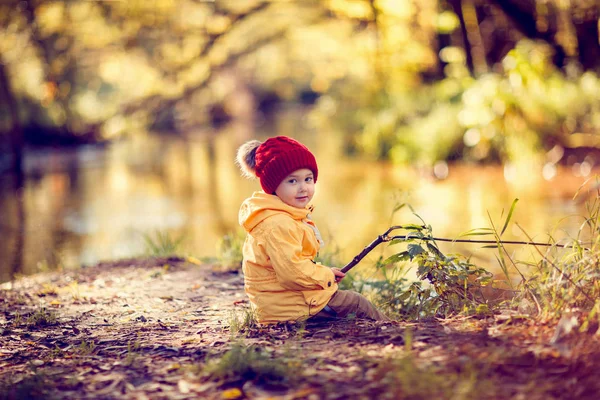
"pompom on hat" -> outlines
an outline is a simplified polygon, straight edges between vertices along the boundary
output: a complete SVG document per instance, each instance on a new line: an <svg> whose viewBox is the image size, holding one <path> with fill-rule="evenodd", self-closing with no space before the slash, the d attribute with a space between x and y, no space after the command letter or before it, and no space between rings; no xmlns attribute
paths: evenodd
<svg viewBox="0 0 600 400"><path fill-rule="evenodd" d="M276 136L268 139L262 143L256 140L250 141L243 144L237 151L236 161L245 176L250 177L257 177L260 181L261 186L264 191L269 194L273 194L283 179L294 171L304 168L310 169L314 175L314 181L317 181L318 173L318 169L315 157L306 146L291 138L284 136Z"/></svg>

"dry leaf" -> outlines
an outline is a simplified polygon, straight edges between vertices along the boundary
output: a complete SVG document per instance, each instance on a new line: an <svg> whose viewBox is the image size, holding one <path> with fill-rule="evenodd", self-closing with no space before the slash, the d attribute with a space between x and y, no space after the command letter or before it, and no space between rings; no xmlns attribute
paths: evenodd
<svg viewBox="0 0 600 400"><path fill-rule="evenodd" d="M239 388L233 388L231 389L225 390L221 395L222 399L233 400L242 397L243 393L242 392Z"/></svg>

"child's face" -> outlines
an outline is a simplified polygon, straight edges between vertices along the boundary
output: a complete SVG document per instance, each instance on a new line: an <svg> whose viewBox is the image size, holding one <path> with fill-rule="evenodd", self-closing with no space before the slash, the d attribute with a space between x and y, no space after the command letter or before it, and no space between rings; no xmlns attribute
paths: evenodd
<svg viewBox="0 0 600 400"><path fill-rule="evenodd" d="M314 176L312 171L308 169L300 169L293 172L285 178L283 180L276 189L275 194L285 203L293 207L301 208L305 208L313 198L315 190Z"/></svg>

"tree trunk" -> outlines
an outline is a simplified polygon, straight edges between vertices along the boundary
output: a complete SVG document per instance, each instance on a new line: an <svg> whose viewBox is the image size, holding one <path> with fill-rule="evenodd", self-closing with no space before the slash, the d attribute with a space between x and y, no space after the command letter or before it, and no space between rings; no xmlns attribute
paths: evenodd
<svg viewBox="0 0 600 400"><path fill-rule="evenodd" d="M10 118L9 132L8 133L12 154L12 170L15 175L17 188L21 188L23 184L23 148L24 144L23 137L23 132L19 114L17 101L12 91L7 71L1 57L0 58L0 101L5 104Z"/></svg>
<svg viewBox="0 0 600 400"><path fill-rule="evenodd" d="M578 45L579 60L584 70L594 70L599 72L600 68L600 42L599 31L597 19L583 21L580 23L575 23Z"/></svg>
<svg viewBox="0 0 600 400"><path fill-rule="evenodd" d="M535 2L531 1L520 2L511 0L491 0L490 3L494 5L497 9L503 13L519 32L527 38L543 40L551 46L555 52L553 60L554 65L560 67L564 67L567 56L564 48L555 40L558 32L556 26L551 26L543 32L538 31L536 23Z"/></svg>
<svg viewBox="0 0 600 400"><path fill-rule="evenodd" d="M469 42L467 26L464 17L461 0L448 0L448 2L459 19L463 42L463 46L465 53L467 66L470 72L473 74L475 69L474 66L472 51L470 42Z"/></svg>

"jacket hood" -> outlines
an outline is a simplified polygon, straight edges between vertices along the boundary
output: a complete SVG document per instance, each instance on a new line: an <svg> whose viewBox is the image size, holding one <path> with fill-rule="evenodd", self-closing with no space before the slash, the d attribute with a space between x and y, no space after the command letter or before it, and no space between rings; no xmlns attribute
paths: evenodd
<svg viewBox="0 0 600 400"><path fill-rule="evenodd" d="M245 200L242 204L239 211L239 223L248 233L267 218L276 214L283 212L289 214L293 219L300 220L305 219L312 209L307 208L298 208L290 206L285 203L277 196L268 194L262 191L252 193L252 197Z"/></svg>

